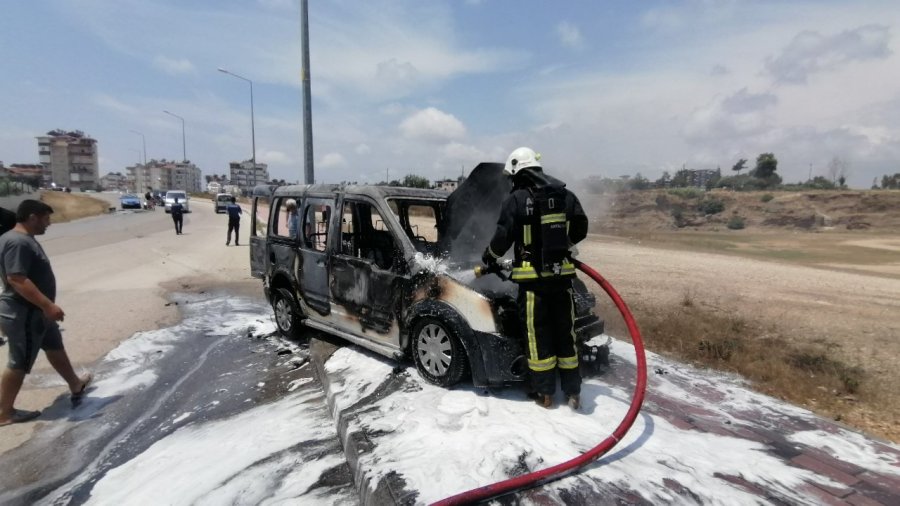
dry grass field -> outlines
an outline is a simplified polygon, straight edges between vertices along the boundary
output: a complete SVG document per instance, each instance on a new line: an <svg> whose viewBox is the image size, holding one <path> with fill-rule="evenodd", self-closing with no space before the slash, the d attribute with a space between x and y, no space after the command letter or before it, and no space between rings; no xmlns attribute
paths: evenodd
<svg viewBox="0 0 900 506"><path fill-rule="evenodd" d="M51 223L62 223L100 214L106 213L110 205L108 202L92 197L88 194L76 194L63 192L45 191L41 195L41 200L49 205L53 208L54 212L51 218Z"/></svg>
<svg viewBox="0 0 900 506"><path fill-rule="evenodd" d="M581 258L600 269L624 295L635 313L649 349L681 360L742 375L758 389L885 439L900 442L900 320L900 192L773 193L764 199L760 194L712 194L727 201L722 215L742 214L747 226L735 231L724 226L724 217L705 216L693 211L695 203L710 195L681 199L677 193L650 191L616 196L592 216L592 230L607 234L593 236L581 248ZM614 335L625 335L624 328L611 307L601 307ZM677 226L672 211L673 202L682 208L681 218L691 225Z"/></svg>

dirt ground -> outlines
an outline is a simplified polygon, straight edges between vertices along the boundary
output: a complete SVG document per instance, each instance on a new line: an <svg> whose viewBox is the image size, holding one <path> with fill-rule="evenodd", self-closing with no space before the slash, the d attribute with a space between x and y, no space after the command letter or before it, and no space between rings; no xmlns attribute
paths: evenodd
<svg viewBox="0 0 900 506"><path fill-rule="evenodd" d="M780 211L739 210L752 225L743 230L733 230L711 223L688 227L674 226L670 215L661 212L656 204L660 194L629 195L602 208L592 207L592 228L616 235L593 235L579 246L581 260L597 268L631 304L645 311L672 309L687 297L712 314L737 315L797 343L814 343L831 347L846 364L863 368L867 383L889 393L900 381L900 319L900 220L900 192L841 192L828 195L774 194L771 201L762 203L759 195L738 194L738 198L764 205L780 200ZM881 406L856 404L840 417L845 423L894 441L900 441L900 420L893 414L885 416ZM830 213L829 221L804 220L810 227L797 227L783 216ZM610 318L610 328L624 332L611 305L603 310ZM892 413L900 412L900 394L885 400ZM818 211L809 211L808 202L816 203ZM867 222L866 228L845 224ZM885 211L886 201L895 207Z"/></svg>

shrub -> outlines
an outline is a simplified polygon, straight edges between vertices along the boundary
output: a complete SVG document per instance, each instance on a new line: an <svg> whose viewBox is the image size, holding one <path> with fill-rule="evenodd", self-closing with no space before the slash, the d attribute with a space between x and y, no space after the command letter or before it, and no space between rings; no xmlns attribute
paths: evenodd
<svg viewBox="0 0 900 506"><path fill-rule="evenodd" d="M711 215L720 213L725 210L725 205L723 201L716 199L711 198L702 201L698 206L699 211L706 215Z"/></svg>
<svg viewBox="0 0 900 506"><path fill-rule="evenodd" d="M727 223L727 228L734 230L739 230L745 228L745 223L744 219L740 216L735 215L731 217Z"/></svg>
<svg viewBox="0 0 900 506"><path fill-rule="evenodd" d="M761 202L765 203L770 201L774 198L772 194L767 193L763 195L762 195L760 199Z"/></svg>
<svg viewBox="0 0 900 506"><path fill-rule="evenodd" d="M669 194L678 196L684 199L693 199L700 198L704 193L702 189L691 187L686 188L677 188L669 189L668 192Z"/></svg>

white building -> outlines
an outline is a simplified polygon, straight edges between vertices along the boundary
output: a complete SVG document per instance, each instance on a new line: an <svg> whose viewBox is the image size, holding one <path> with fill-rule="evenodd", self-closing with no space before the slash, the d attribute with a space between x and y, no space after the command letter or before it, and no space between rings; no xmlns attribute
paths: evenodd
<svg viewBox="0 0 900 506"><path fill-rule="evenodd" d="M189 193L198 193L204 190L201 184L201 170L190 162L178 162L152 159L145 165L139 164L132 166L126 167L129 190L139 193L143 193L149 190L183 190Z"/></svg>
<svg viewBox="0 0 900 506"><path fill-rule="evenodd" d="M246 160L242 162L233 162L229 164L231 183L239 187L243 192L247 192L257 185L264 184L270 181L266 163L256 163L255 169L252 160Z"/></svg>
<svg viewBox="0 0 900 506"><path fill-rule="evenodd" d="M78 130L73 131L53 130L43 136L37 137L39 150L40 163L44 167L46 183L78 190L95 190L100 182L99 177L97 141Z"/></svg>

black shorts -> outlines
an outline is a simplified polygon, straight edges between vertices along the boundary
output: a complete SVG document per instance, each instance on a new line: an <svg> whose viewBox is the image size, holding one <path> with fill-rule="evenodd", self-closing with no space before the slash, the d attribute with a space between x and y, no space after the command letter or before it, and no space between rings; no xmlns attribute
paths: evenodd
<svg viewBox="0 0 900 506"><path fill-rule="evenodd" d="M36 308L29 308L16 318L11 318L0 316L0 330L6 337L9 348L7 368L18 370L23 370L26 374L30 372L40 350L59 350L64 349L60 328L56 322L44 318L43 312Z"/></svg>

